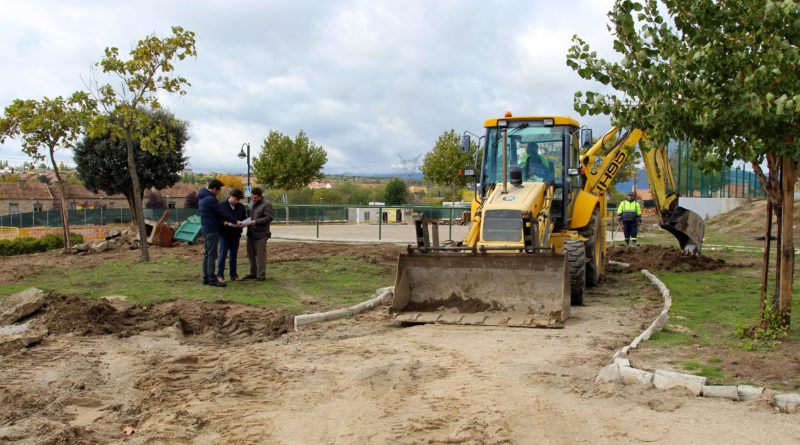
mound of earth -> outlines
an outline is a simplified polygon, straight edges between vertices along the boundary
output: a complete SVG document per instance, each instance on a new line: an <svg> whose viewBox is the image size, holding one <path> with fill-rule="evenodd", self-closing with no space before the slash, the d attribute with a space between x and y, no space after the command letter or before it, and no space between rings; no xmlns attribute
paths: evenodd
<svg viewBox="0 0 800 445"><path fill-rule="evenodd" d="M751 239L763 238L765 233L766 221L766 200L759 200L750 202L734 210L719 215L708 220L705 225L707 230L724 235L742 236ZM794 221L800 220L800 206L794 205ZM800 223L793 226L795 240L800 236ZM776 215L773 215L773 235L776 235L778 221Z"/></svg>
<svg viewBox="0 0 800 445"><path fill-rule="evenodd" d="M637 272L642 269L647 269L653 271L678 271L683 272L717 270L728 266L724 260L712 258L705 256L684 256L679 249L652 245L646 245L638 247L614 247L609 249L608 254L609 259L616 261L630 264L630 267L623 270L625 272Z"/></svg>
<svg viewBox="0 0 800 445"><path fill-rule="evenodd" d="M44 327L50 335L67 334L85 336L115 334L121 337L129 336L145 331L153 331L174 326L187 336L201 335L222 343L246 343L274 339L286 333L293 323L293 317L278 311L258 307L226 302L208 302L196 300L183 300L166 302L147 307L123 302L110 302L104 299L97 300L88 298L50 294L46 305L30 317L33 326Z"/></svg>

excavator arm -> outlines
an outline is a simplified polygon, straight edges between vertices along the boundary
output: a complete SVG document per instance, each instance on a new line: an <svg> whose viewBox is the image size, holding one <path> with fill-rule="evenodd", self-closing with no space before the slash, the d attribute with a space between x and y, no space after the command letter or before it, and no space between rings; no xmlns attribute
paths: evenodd
<svg viewBox="0 0 800 445"><path fill-rule="evenodd" d="M642 156L652 195L660 218L659 225L677 238L683 252L687 254L700 254L704 232L704 224L702 218L694 212L679 206L677 188L671 170L665 147L661 146L647 149L646 136L642 130L635 129L625 133L617 138L610 150L604 152L607 143L620 133L620 129L613 127L609 131L582 155L580 160L585 180L583 191L595 195L604 194L611 185L634 148L638 143Z"/></svg>

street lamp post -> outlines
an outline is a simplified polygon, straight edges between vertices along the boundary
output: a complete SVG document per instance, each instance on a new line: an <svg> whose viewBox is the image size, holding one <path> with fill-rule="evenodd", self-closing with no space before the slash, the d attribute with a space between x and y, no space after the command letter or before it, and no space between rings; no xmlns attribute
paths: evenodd
<svg viewBox="0 0 800 445"><path fill-rule="evenodd" d="M251 201L250 175L250 143L243 143L239 153L238 154L239 159L247 159L247 187L248 193L247 200L249 205ZM247 148L246 154L244 149L245 145Z"/></svg>

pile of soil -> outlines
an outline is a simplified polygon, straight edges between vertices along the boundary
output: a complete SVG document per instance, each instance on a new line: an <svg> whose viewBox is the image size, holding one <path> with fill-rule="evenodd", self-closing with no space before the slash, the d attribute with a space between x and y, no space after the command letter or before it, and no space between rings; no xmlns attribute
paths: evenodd
<svg viewBox="0 0 800 445"><path fill-rule="evenodd" d="M286 333L293 325L293 317L274 310L234 303L222 302L209 303L195 300L179 300L158 304L148 309L148 320L141 325L149 329L156 329L177 324L184 335L210 334L224 341L240 341L244 339L274 339Z"/></svg>
<svg viewBox="0 0 800 445"><path fill-rule="evenodd" d="M724 260L712 258L703 255L695 256L686 256L678 249L652 245L647 245L638 247L613 247L608 250L608 259L630 264L630 268L625 268L622 272L637 272L644 268L653 271L677 271L682 272L705 271L721 269L729 266Z"/></svg>
<svg viewBox="0 0 800 445"><path fill-rule="evenodd" d="M138 304L118 303L113 304L103 299L97 300L88 298L53 294L49 296L48 304L32 317L36 325L46 327L49 334L98 335L116 334L121 337L132 335L145 331L153 331L176 325L185 336L201 335L222 342L252 342L273 339L285 334L292 327L293 317L278 311L240 304L224 302L212 303L194 300L183 300L160 303L146 308Z"/></svg>
<svg viewBox="0 0 800 445"><path fill-rule="evenodd" d="M138 327L143 318L144 311L141 307L132 305L121 312L105 300L94 300L82 297L51 294L48 298L48 304L34 315L34 323L40 326L45 326L49 334L54 335L71 333L77 335L100 335L124 333L128 332L133 333L140 331Z"/></svg>
<svg viewBox="0 0 800 445"><path fill-rule="evenodd" d="M766 200L759 200L750 202L743 206L734 210L719 215L708 220L705 225L707 232L711 231L723 235L730 235L734 237L740 236L750 239L763 239L765 233L766 223ZM800 207L795 203L794 210L794 221L800 220ZM800 224L794 224L794 236L796 240L800 236ZM773 236L777 234L777 216L773 214Z"/></svg>

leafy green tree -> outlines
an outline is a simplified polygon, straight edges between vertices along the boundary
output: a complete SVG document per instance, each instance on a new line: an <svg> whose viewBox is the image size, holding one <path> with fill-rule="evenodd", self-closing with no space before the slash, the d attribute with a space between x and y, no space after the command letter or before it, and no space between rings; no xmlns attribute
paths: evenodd
<svg viewBox="0 0 800 445"><path fill-rule="evenodd" d="M353 191L349 196L348 203L351 204L360 204L364 205L368 204L371 200L371 190L367 188L355 187Z"/></svg>
<svg viewBox="0 0 800 445"><path fill-rule="evenodd" d="M133 184L127 162L128 153L126 140L115 137L109 127L104 132L86 136L74 147L74 159L77 165L78 176L88 189L96 193L101 190L110 195L122 194L126 197L133 216L136 216ZM142 150L139 140L134 141L134 159L140 183L139 200L143 198L145 191L152 188L161 189L169 187L180 181L180 175L187 163L187 159L184 155L184 148L188 138L188 127L186 122L176 119L173 114L164 109L148 111L150 119L157 123L161 129L158 137L171 139L171 141L161 143L169 149L153 152Z"/></svg>
<svg viewBox="0 0 800 445"><path fill-rule="evenodd" d="M583 115L610 114L616 126L647 129L650 141L664 145L671 139L689 141L691 148L690 159L710 169L731 165L737 158L751 163L768 197L769 207L779 215L779 252L775 295L772 302L783 326L789 326L794 265L792 222L793 209L792 186L796 180L800 147L800 80L800 10L796 1L750 0L729 0L722 2L687 0L617 0L608 15L615 49L621 57L617 62L599 58L586 42L575 36L566 61L581 77L614 87L615 92L580 91L575 93L575 109ZM762 325L766 323L769 311L766 296L769 256L766 250L762 289ZM760 166L766 160L770 175L765 175Z"/></svg>
<svg viewBox="0 0 800 445"><path fill-rule="evenodd" d="M110 130L114 136L125 141L127 150L127 162L133 186L134 208L140 234L146 233L141 194L142 189L136 165L134 150L136 141L141 150L154 153L171 149L175 140L161 136L164 130L158 122L152 120L146 110L160 108L159 94L168 93L186 94L185 88L190 85L186 79L175 74L174 61L196 56L195 34L175 25L170 36L162 37L151 35L139 41L131 51L129 60L120 59L118 47L105 48L105 55L96 66L113 78L113 82L101 85L96 81L93 90L105 111L94 120L91 129L94 134L103 133ZM148 243L140 243L142 261L149 261Z"/></svg>
<svg viewBox="0 0 800 445"><path fill-rule="evenodd" d="M403 180L398 178L394 178L386 183L384 190L384 202L388 205L403 205L406 201L406 195L407 193L406 186Z"/></svg>
<svg viewBox="0 0 800 445"><path fill-rule="evenodd" d="M327 161L327 154L322 146L318 146L301 130L294 140L278 131L272 130L263 142L260 155L253 157L253 170L258 182L269 188L275 188L288 191L301 189L313 181L323 179L322 168Z"/></svg>
<svg viewBox="0 0 800 445"><path fill-rule="evenodd" d="M22 151L35 160L41 160L49 157L55 174L58 180L60 192L59 196L61 217L66 249L70 248L68 212L65 196L65 181L62 177L63 162L59 170L59 164L55 161L54 154L57 149L71 149L90 121L95 112L95 103L86 92L76 92L66 99L60 96L52 99L46 97L41 100L14 100L11 105L7 106L0 121L0 144L7 138L21 137ZM41 152L46 149L46 155Z"/></svg>
<svg viewBox="0 0 800 445"><path fill-rule="evenodd" d="M481 165L475 165L476 154L478 154L478 146L472 142L469 153L462 153L461 148L461 137L453 130L449 130L440 135L431 151L426 154L420 168L425 179L437 185L448 187L451 191L452 199L455 200L458 189L465 187L470 178L459 174L459 170L472 169L478 172Z"/></svg>

